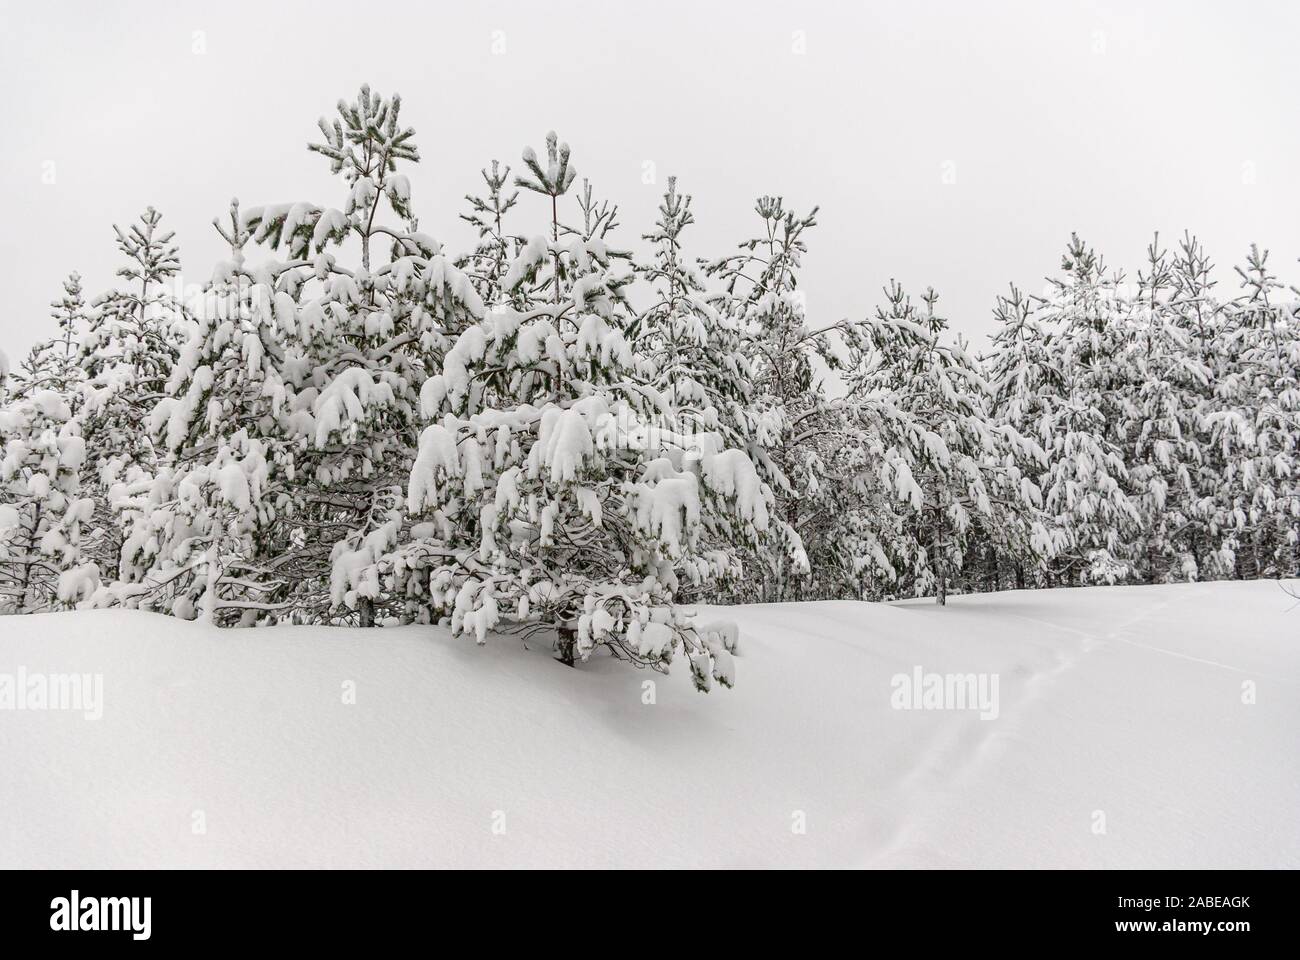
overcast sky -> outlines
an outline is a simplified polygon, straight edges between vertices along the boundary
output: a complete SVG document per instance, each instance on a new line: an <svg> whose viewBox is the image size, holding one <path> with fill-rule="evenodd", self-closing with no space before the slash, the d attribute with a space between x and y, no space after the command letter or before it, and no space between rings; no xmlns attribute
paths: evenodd
<svg viewBox="0 0 1300 960"><path fill-rule="evenodd" d="M344 3L0 2L0 225L0 345L14 360L48 332L48 305L68 270L79 269L91 295L111 284L118 261L111 229L153 204L178 234L187 281L203 282L223 247L209 223L236 194L247 205L297 200L341 207L344 195L321 158L305 151L319 117L363 83L401 95L424 160L409 172L421 228L459 250L472 238L456 215L492 157L516 165L521 150L555 128L598 193L620 204L627 244L649 228L668 174L694 196L698 224L687 237L688 254L718 257L751 231L755 196L780 193L798 209L821 204L820 226L810 234L805 287L814 323L868 313L890 276L914 287L933 284L955 327L981 344L990 331L992 298L1011 280L1038 292L1073 229L1100 248L1112 264L1137 268L1153 229L1172 241L1189 227L1207 242L1226 288L1250 241L1269 247L1282 278L1300 282L1300 124L1295 123L1295 37L1300 34L1300 3L914 2L710 2ZM514 227L540 233L546 219L537 197L524 196Z"/></svg>

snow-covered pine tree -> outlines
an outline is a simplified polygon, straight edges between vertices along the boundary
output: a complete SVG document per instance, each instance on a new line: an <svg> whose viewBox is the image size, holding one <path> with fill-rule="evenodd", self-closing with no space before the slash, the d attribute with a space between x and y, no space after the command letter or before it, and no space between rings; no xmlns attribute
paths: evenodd
<svg viewBox="0 0 1300 960"><path fill-rule="evenodd" d="M502 298L501 283L512 259L522 245L523 239L507 234L504 224L505 217L518 201L518 191L507 191L506 187L510 182L510 168L493 159L490 169L482 169L481 174L487 189L486 195L466 195L465 199L470 205L470 213L460 215L462 219L474 226L478 233L478 242L473 253L457 261L457 266L469 275L482 301L489 304L496 303Z"/></svg>
<svg viewBox="0 0 1300 960"><path fill-rule="evenodd" d="M828 402L818 374L818 361L824 369L837 370L843 362L836 342L855 337L853 325L847 319L813 329L807 322L805 297L799 287L799 270L807 249L804 234L816 224L816 208L801 217L785 207L783 198L764 196L754 205L762 223L760 234L739 244L740 252L705 265L705 273L722 281L723 293L716 306L743 335L743 348L751 369L750 448L757 469L775 497L773 545L754 558L763 578L748 599L781 600L820 595L859 581L859 559L849 540L837 540L829 533L842 506L837 481L851 482L855 465L834 460L857 457L856 431L846 419L842 406ZM822 553L811 563L807 545Z"/></svg>
<svg viewBox="0 0 1300 960"><path fill-rule="evenodd" d="M810 565L809 587L804 596L819 598L893 599L911 586L889 547L901 542L910 519L911 474L904 451L913 432L914 419L897 405L892 390L876 388L871 377L864 375L875 359L870 337L861 323L842 329L840 347L846 354L844 395L828 402L817 422L818 434L801 438L812 454L808 504L816 508L804 532Z"/></svg>
<svg viewBox="0 0 1300 960"><path fill-rule="evenodd" d="M79 273L72 271L63 284L63 296L51 303L51 317L55 320L58 330L57 338L58 376L54 390L70 391L79 378L76 363L83 330L87 323L86 307Z"/></svg>
<svg viewBox="0 0 1300 960"><path fill-rule="evenodd" d="M685 653L697 688L734 682L734 630L700 626L676 597L684 584L699 584L735 573L736 550L709 546L705 533L731 545L756 541L767 527L770 502L746 453L723 445L717 432L688 434L657 426L665 403L650 381L655 365L636 355L628 335L634 321L622 293L630 278L606 243L614 210L594 202L586 189L578 200L581 227L563 227L560 203L575 178L569 148L549 133L546 166L528 149L517 185L548 198L548 234L529 238L501 281L505 298L483 320L465 330L423 389L422 405L431 423L423 432L408 491L408 507L426 520L393 559L394 585L409 592L424 618L446 618L455 633L472 633L480 643L494 627L553 635L562 662L585 659L601 646L618 658L665 671L676 655Z"/></svg>
<svg viewBox="0 0 1300 960"><path fill-rule="evenodd" d="M1032 299L1024 294L1013 284L1006 295L998 295L993 314L998 326L992 337L993 349L985 361L998 415L1022 433L1031 434L1046 411L1050 410L1059 376L1049 338L1041 323Z"/></svg>
<svg viewBox="0 0 1300 960"><path fill-rule="evenodd" d="M548 285L553 302L558 303L561 296L564 277L562 253L559 246L560 224L558 209L559 198L567 193L576 176L576 169L569 164L570 150L567 143L560 143L555 131L549 131L546 137L547 165L544 170L535 152L531 147L525 148L522 157L527 173L516 176L514 182L516 186L549 198L550 208L550 249L541 248L534 237L515 261L521 266L521 274L512 269L505 284L508 292L519 290L521 277L531 280L542 277L542 284L536 292L544 296ZM539 270L541 263L548 255L551 259L552 268L549 275Z"/></svg>
<svg viewBox="0 0 1300 960"><path fill-rule="evenodd" d="M632 321L627 333L637 358L645 360L644 374L658 394L657 428L685 436L716 433L724 446L743 450L751 459L763 457L757 420L752 413L753 367L746 335L728 313L718 311L683 252L682 237L686 228L694 222L690 196L678 193L676 179L670 176L653 232L642 235L652 246L651 259L638 271L654 292L655 301ZM742 560L744 571L762 570L763 560L747 554ZM742 579L725 584L728 593L744 592ZM766 537L758 552L772 548ZM711 581L707 586L715 591L724 585ZM715 533L725 538L729 531L724 529ZM724 549L737 545L717 544ZM683 592L693 592L688 584Z"/></svg>
<svg viewBox="0 0 1300 960"><path fill-rule="evenodd" d="M424 380L438 366L451 338L483 315L483 303L468 277L443 255L436 240L418 231L408 178L398 164L419 162L413 129L400 126L400 97L386 99L363 86L355 102L338 104L339 119L319 123L326 140L310 147L331 160L333 172L343 177L350 193L342 209L322 210L308 203L250 212L247 223L258 228L254 239L285 247L294 258L316 257L312 265L294 264L287 279L298 305L287 342L294 361L310 369L310 378L293 377L302 401L310 401L314 434L299 458L294 537L307 537L298 552L304 561L324 550L329 558L328 594L336 610L366 626L375 622L381 555L398 540L405 520L400 508L418 433L418 396ZM360 264L350 268L341 263L349 244L360 247ZM298 575L313 580L316 572L303 568Z"/></svg>
<svg viewBox="0 0 1300 960"><path fill-rule="evenodd" d="M10 378L10 392L16 397L35 392L28 384L43 383L50 380L55 358L49 348L49 341L44 341L33 345L18 363Z"/></svg>
<svg viewBox="0 0 1300 960"><path fill-rule="evenodd" d="M1122 428L1133 503L1141 520L1134 555L1138 575L1148 582L1198 578L1201 572L1191 534L1200 521L1199 475L1204 461L1202 450L1202 398L1210 383L1210 372L1193 353L1189 333L1177 322L1169 301L1174 290L1173 267L1157 236L1147 248L1147 269L1139 274L1136 295L1125 311L1129 387L1123 394L1124 419Z"/></svg>
<svg viewBox="0 0 1300 960"><path fill-rule="evenodd" d="M53 391L76 405L75 393L81 378L77 363L77 351L87 317L79 275L74 270L64 282L62 298L51 302L51 318L55 323L57 334L35 344L21 363L12 383L13 394L21 396L30 396L41 391Z"/></svg>
<svg viewBox="0 0 1300 960"><path fill-rule="evenodd" d="M1038 304L1039 323L1047 333L1052 366L1060 377L1049 389L1054 402L1034 433L1047 454L1047 469L1040 479L1045 512L1056 533L1057 547L1045 583L1113 582L1131 577L1135 537L1141 521L1129 494L1129 481L1119 424L1124 422L1121 400L1133 382L1122 365L1128 358L1119 275L1107 273L1104 260L1073 233L1062 260L1062 276L1050 279L1051 290Z"/></svg>
<svg viewBox="0 0 1300 960"><path fill-rule="evenodd" d="M981 538L991 539L1000 552L1040 560L1052 554L1054 545L1040 514L1041 495L1033 479L1022 472L1021 464L1043 456L1036 443L991 415L992 389L962 343L941 343L948 322L936 312L937 296L931 289L923 296L924 308L917 308L900 285L893 281L885 291L887 303L864 328L873 348L873 357L856 376L856 388L869 395L887 394L895 411L887 422L890 431L880 469L882 482L910 505L912 513L884 546L901 580L918 596L933 592L937 603L944 605L949 588L961 579L969 545Z"/></svg>
<svg viewBox="0 0 1300 960"><path fill-rule="evenodd" d="M0 409L0 613L29 613L52 609L81 600L99 579L94 563L85 562L81 550L82 528L91 518L94 502L80 496L80 474L86 450L67 400L51 389L34 389Z"/></svg>
<svg viewBox="0 0 1300 960"><path fill-rule="evenodd" d="M117 245L127 263L116 271L126 287L113 289L95 299L75 360L81 383L73 405L86 445L87 460L83 481L87 494L94 499L96 537L87 547L106 576L116 573L125 536L115 502L148 484L159 466L154 446L142 425L165 392L166 384L191 325L186 308L174 289L181 267L174 232L161 228L161 214L151 206L129 228L114 227Z"/></svg>
<svg viewBox="0 0 1300 960"><path fill-rule="evenodd" d="M652 245L652 259L639 271L657 295L650 307L636 317L632 328L638 355L645 354L653 364L653 382L671 408L680 432L720 430L729 445L746 447L756 429L749 411L753 371L744 336L731 317L719 312L710 301L702 281L683 255L682 234L694 221L690 196L677 193L676 177L669 177L654 230L642 237Z"/></svg>
<svg viewBox="0 0 1300 960"><path fill-rule="evenodd" d="M100 449L106 461L95 465L122 474L134 467L147 472L155 466L152 446L139 427L162 393L189 330L186 308L173 289L181 268L174 232L160 229L162 215L151 206L128 229L114 226L118 248L128 262L116 272L128 285L123 289L112 289L95 300L87 333L80 343L79 363L86 381L85 389L87 442Z"/></svg>
<svg viewBox="0 0 1300 960"><path fill-rule="evenodd" d="M87 322L86 306L83 295L80 276L74 270L63 283L63 296L51 303L51 318L56 322L57 334L40 347L46 358L42 376L28 380L26 386L29 391L50 390L70 398L81 378L77 365L79 344Z"/></svg>
<svg viewBox="0 0 1300 960"><path fill-rule="evenodd" d="M90 559L95 538L89 524L93 501L81 496L85 452L76 415L81 377L77 362L78 343L87 318L79 275L73 271L64 283L63 297L51 303L57 334L33 347L20 369L12 396L0 385L0 542L0 611L29 612L53 608L65 595L71 602L93 589L100 569ZM65 577L66 590L60 590L61 577Z"/></svg>
<svg viewBox="0 0 1300 960"><path fill-rule="evenodd" d="M1226 475L1229 485L1242 487L1240 548L1236 552L1236 575L1246 577L1279 577L1295 575L1300 566L1300 482L1296 473L1300 468L1300 333L1295 300L1287 300L1284 287L1268 267L1268 251L1252 246L1245 265L1236 267L1243 291L1226 312L1232 336L1239 346L1238 406L1234 420L1249 426Z"/></svg>
<svg viewBox="0 0 1300 960"><path fill-rule="evenodd" d="M378 558L397 540L405 519L399 507L416 442L419 388L453 334L482 315L483 307L469 280L442 255L437 241L417 231L407 178L397 164L419 160L411 129L399 125L400 100L383 98L363 86L356 102L339 102L339 119L319 122L325 142L310 145L346 180L348 195L342 209L301 202L233 211L229 228L219 227L232 249L232 258L217 269L197 335L187 345L171 381L178 398L161 404L152 422L182 468L158 494L184 522L168 521L170 539L183 534L188 558L204 542L202 587L207 611L228 610L222 621L353 619L372 624L378 597ZM285 251L289 259L250 266L245 255L250 241ZM206 532L198 537L183 528L201 516ZM346 267L340 260L354 248L361 263ZM189 591L186 613L199 599Z"/></svg>
<svg viewBox="0 0 1300 960"><path fill-rule="evenodd" d="M1056 343L1044 328L1034 300L1012 285L1008 294L997 297L993 314L998 326L992 338L993 350L982 361L988 374L992 396L993 419L996 424L1034 441L1036 447L1017 464L1023 475L1041 484L1047 471L1050 452L1058 450L1057 426L1062 408L1062 385L1064 378ZM1017 549L1005 554L990 541L983 543L990 589L1000 589L1004 581L1017 590L1036 585L1037 557ZM1060 523L1060 517L1043 516L1051 536L1054 555L1068 547L1069 533Z"/></svg>
<svg viewBox="0 0 1300 960"><path fill-rule="evenodd" d="M1214 295L1213 265L1198 239L1186 232L1172 259L1171 281L1172 289L1167 305L1172 321L1187 339L1187 352L1195 364L1206 373L1208 379L1186 402L1194 403L1201 453L1199 468L1192 477L1196 507L1184 537L1203 579L1232 576L1244 513L1240 509L1241 486L1228 483L1229 465L1253 440L1253 430L1236 412L1240 386L1240 344L1224 321L1224 306Z"/></svg>
<svg viewBox="0 0 1300 960"><path fill-rule="evenodd" d="M231 259L219 262L195 310L194 326L146 423L146 435L163 460L153 477L119 500L126 536L121 555L121 581L97 593L95 604L117 603L222 624L247 623L294 609L283 596L290 586L269 567L289 546L276 540L275 519L285 504L283 488L275 483L293 470L292 452L297 445L290 391L283 376L285 357L277 325L284 312L265 283L258 283L245 263L244 248L250 239L235 201L231 206L229 227L213 222L231 249Z"/></svg>

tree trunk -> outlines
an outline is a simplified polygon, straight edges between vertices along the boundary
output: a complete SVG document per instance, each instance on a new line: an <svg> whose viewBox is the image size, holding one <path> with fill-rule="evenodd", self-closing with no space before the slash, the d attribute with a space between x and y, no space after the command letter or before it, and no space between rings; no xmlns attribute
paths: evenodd
<svg viewBox="0 0 1300 960"><path fill-rule="evenodd" d="M28 548L24 551L25 561L23 567L23 573L20 583L20 602L17 613L32 613L36 611L30 592L32 584L32 571L35 563L31 558L39 549L36 537L40 527L42 508L37 504L31 534L27 539Z"/></svg>
<svg viewBox="0 0 1300 960"><path fill-rule="evenodd" d="M358 599L358 610L360 626L368 628L374 626L375 619L374 612L374 603L372 598L367 597L363 597Z"/></svg>
<svg viewBox="0 0 1300 960"><path fill-rule="evenodd" d="M574 651L576 643L576 629L566 624L557 624L556 628L557 638L556 646L557 652L557 660L571 667L575 666Z"/></svg>
<svg viewBox="0 0 1300 960"><path fill-rule="evenodd" d="M217 625L218 583L220 572L218 568L218 548L214 541L208 548L205 555L205 573L206 579L204 595L202 601L202 621L213 626Z"/></svg>
<svg viewBox="0 0 1300 960"><path fill-rule="evenodd" d="M935 546L933 561L936 577L936 604L941 605L946 605L947 586L947 578L944 536L945 532L944 515L941 509L937 509Z"/></svg>

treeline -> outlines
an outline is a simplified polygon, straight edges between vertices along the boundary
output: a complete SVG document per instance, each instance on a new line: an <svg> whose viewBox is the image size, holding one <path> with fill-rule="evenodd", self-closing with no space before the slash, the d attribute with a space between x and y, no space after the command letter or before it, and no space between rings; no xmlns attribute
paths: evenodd
<svg viewBox="0 0 1300 960"><path fill-rule="evenodd" d="M399 124L400 102L363 89L311 143L343 183L336 207L302 201L230 211L213 223L230 249L197 299L178 296L179 250L153 208L116 236L124 261L118 286L86 302L76 273L54 305L52 333L11 372L0 365L0 608L10 613L117 604L224 624L445 622L482 640L492 630L552 635L567 662L597 649L659 669L684 652L698 686L731 682L734 628L696 623L689 602L898 597L1075 584L1295 576L1300 561L1296 458L1300 334L1294 298L1253 247L1232 290L1219 291L1207 255L1191 236L1166 250L1157 238L1132 282L1072 237L1057 276L1039 297L1012 290L997 301L998 335L980 352L953 338L933 290L914 297L892 283L871 316L827 324L806 316L799 272L816 216L761 197L753 236L716 261L688 255L691 201L670 178L656 221L633 254L613 204L597 198L553 133L515 168L493 161L462 215L479 233L475 249L457 256L419 229L406 168L420 159L412 130Z"/></svg>

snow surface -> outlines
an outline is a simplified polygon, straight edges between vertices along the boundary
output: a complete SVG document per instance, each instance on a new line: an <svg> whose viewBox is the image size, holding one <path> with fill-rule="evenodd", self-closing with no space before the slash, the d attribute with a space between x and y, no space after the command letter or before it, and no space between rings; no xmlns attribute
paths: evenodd
<svg viewBox="0 0 1300 960"><path fill-rule="evenodd" d="M666 678L599 658L572 670L552 660L549 646L493 636L485 647L426 626L366 631L307 627L225 631L133 611L94 611L0 618L0 672L102 672L104 709L98 722L72 712L0 711L0 867L753 866L1300 867L1300 607L1272 581L1019 592L951 598L950 605L835 602L739 607L724 612L741 626L736 688L702 695L692 690L685 662ZM1000 716L981 721L978 712L892 710L890 680L919 666L927 672L997 672ZM657 680L657 703L642 704L642 682ZM1242 703L1242 682L1255 682L1257 703ZM1104 811L1106 833L1094 833L1095 811ZM355 684L355 705L342 702L346 682Z"/></svg>

